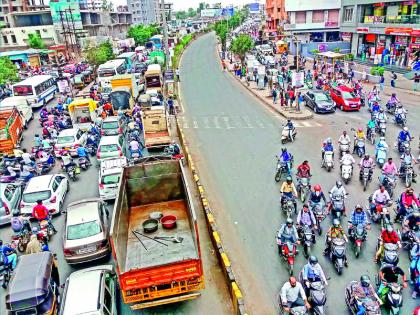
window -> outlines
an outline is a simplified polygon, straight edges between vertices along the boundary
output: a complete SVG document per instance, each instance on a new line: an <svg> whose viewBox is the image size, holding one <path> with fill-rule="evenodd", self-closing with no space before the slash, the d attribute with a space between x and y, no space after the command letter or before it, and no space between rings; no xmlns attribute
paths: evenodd
<svg viewBox="0 0 420 315"><path fill-rule="evenodd" d="M306 11L299 11L295 13L295 23L298 24L302 24L306 23Z"/></svg>
<svg viewBox="0 0 420 315"><path fill-rule="evenodd" d="M312 12L312 22L315 23L320 23L324 22L324 11L322 10L316 10Z"/></svg>
<svg viewBox="0 0 420 315"><path fill-rule="evenodd" d="M11 35L12 43L17 43L16 36L15 35Z"/></svg>
<svg viewBox="0 0 420 315"><path fill-rule="evenodd" d="M58 189L59 185L55 179L52 184L52 188L54 192Z"/></svg>
<svg viewBox="0 0 420 315"><path fill-rule="evenodd" d="M111 314L110 312L112 309L112 297L109 291L108 287L105 287L104 294L104 310L106 311L105 314Z"/></svg>
<svg viewBox="0 0 420 315"><path fill-rule="evenodd" d="M6 44L8 44L8 40L7 36L3 36L3 42Z"/></svg>
<svg viewBox="0 0 420 315"><path fill-rule="evenodd" d="M344 20L342 21L347 22L352 22L353 20L353 9L355 8L351 7L344 7Z"/></svg>

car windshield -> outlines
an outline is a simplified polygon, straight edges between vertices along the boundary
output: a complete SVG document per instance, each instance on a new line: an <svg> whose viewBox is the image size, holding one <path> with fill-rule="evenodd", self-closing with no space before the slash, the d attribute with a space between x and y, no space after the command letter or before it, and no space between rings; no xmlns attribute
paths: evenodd
<svg viewBox="0 0 420 315"><path fill-rule="evenodd" d="M51 196L51 191L47 190L45 191L41 191L29 193L24 193L22 198L24 202L29 203L34 203L38 200L45 200L50 198Z"/></svg>
<svg viewBox="0 0 420 315"><path fill-rule="evenodd" d="M355 98L355 95L353 93L345 91L342 91L342 95L343 99L351 99Z"/></svg>
<svg viewBox="0 0 420 315"><path fill-rule="evenodd" d="M329 96L328 96L325 94L315 94L315 100L318 101L328 101L330 100Z"/></svg>
<svg viewBox="0 0 420 315"><path fill-rule="evenodd" d="M108 122L103 122L102 127L104 129L115 129L119 128L119 124L118 121L112 121Z"/></svg>
<svg viewBox="0 0 420 315"><path fill-rule="evenodd" d="M111 152L118 151L118 146L115 144L110 144L108 145L101 145L100 148L100 152L105 153Z"/></svg>
<svg viewBox="0 0 420 315"><path fill-rule="evenodd" d="M57 138L57 144L61 144L70 143L76 142L74 140L74 136L62 136Z"/></svg>
<svg viewBox="0 0 420 315"><path fill-rule="evenodd" d="M74 225L69 225L67 229L67 240L76 240L93 236L98 234L101 233L101 228L100 224L96 221L90 221Z"/></svg>
<svg viewBox="0 0 420 315"><path fill-rule="evenodd" d="M102 184L115 184L119 182L120 175L118 174L109 174L111 175L107 175L103 177L102 178Z"/></svg>

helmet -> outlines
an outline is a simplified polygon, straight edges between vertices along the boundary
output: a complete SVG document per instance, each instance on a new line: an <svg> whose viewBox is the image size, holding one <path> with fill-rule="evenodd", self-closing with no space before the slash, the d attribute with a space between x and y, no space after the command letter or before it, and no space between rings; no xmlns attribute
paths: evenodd
<svg viewBox="0 0 420 315"><path fill-rule="evenodd" d="M370 284L370 277L367 275L362 275L360 278L361 285L364 287L368 287Z"/></svg>
<svg viewBox="0 0 420 315"><path fill-rule="evenodd" d="M308 260L311 265L314 265L318 263L318 261L317 257L312 255L312 256L309 257L309 260Z"/></svg>
<svg viewBox="0 0 420 315"><path fill-rule="evenodd" d="M358 203L355 207L355 209L359 209L363 210L363 207L359 204Z"/></svg>
<svg viewBox="0 0 420 315"><path fill-rule="evenodd" d="M392 93L392 97L396 97L396 93Z"/></svg>
<svg viewBox="0 0 420 315"><path fill-rule="evenodd" d="M403 130L407 132L408 131L408 127L404 127Z"/></svg>
<svg viewBox="0 0 420 315"><path fill-rule="evenodd" d="M363 129L359 127L358 130L358 132L363 132Z"/></svg>
<svg viewBox="0 0 420 315"><path fill-rule="evenodd" d="M293 220L290 218L289 217L286 221L286 224L293 224Z"/></svg>
<svg viewBox="0 0 420 315"><path fill-rule="evenodd" d="M338 219L334 219L333 222L333 226L336 228L340 226L340 221Z"/></svg>
<svg viewBox="0 0 420 315"><path fill-rule="evenodd" d="M342 182L339 180L335 182L337 183L336 184L337 188L340 188L342 186Z"/></svg>
<svg viewBox="0 0 420 315"><path fill-rule="evenodd" d="M32 234L38 234L39 230L37 226L34 226L31 228Z"/></svg>
<svg viewBox="0 0 420 315"><path fill-rule="evenodd" d="M364 157L364 159L369 159L370 158L369 154L366 154Z"/></svg>
<svg viewBox="0 0 420 315"><path fill-rule="evenodd" d="M321 186L317 184L317 185L314 186L314 191L321 191Z"/></svg>
<svg viewBox="0 0 420 315"><path fill-rule="evenodd" d="M327 144L331 144L332 142L331 138L327 138Z"/></svg>
<svg viewBox="0 0 420 315"><path fill-rule="evenodd" d="M291 182L292 181L292 177L291 176L287 176L286 179L287 182Z"/></svg>
<svg viewBox="0 0 420 315"><path fill-rule="evenodd" d="M15 209L15 211L14 209L12 213L13 217L18 217L20 215L20 211L17 209Z"/></svg>
<svg viewBox="0 0 420 315"><path fill-rule="evenodd" d="M382 113L385 111L383 110L385 109L381 108L378 110Z"/></svg>

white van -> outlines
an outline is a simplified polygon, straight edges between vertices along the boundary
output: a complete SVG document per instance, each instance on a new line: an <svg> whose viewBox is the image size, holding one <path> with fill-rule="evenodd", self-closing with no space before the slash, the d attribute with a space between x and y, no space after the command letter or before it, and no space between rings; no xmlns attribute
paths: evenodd
<svg viewBox="0 0 420 315"><path fill-rule="evenodd" d="M101 161L98 181L99 193L101 199L106 200L112 200L116 198L118 192L118 188L123 167L127 165L127 161L126 157L122 157L118 158L113 158L105 159Z"/></svg>
<svg viewBox="0 0 420 315"><path fill-rule="evenodd" d="M112 265L102 265L80 270L72 273L66 280L60 312L61 315L80 315L84 314L95 315L117 315L118 311L117 304L117 278Z"/></svg>
<svg viewBox="0 0 420 315"><path fill-rule="evenodd" d="M17 107L18 110L24 122L25 126L27 126L28 122L34 117L32 108L29 103L26 96L16 96L14 97L10 97L6 98L0 102L0 111L5 110L10 110L14 108L12 107Z"/></svg>

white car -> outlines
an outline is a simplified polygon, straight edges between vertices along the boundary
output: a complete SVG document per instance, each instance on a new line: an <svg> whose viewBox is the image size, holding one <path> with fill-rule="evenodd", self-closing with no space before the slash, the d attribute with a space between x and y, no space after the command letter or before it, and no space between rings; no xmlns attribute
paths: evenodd
<svg viewBox="0 0 420 315"><path fill-rule="evenodd" d="M60 214L63 209L64 200L70 187L68 178L63 174L55 174L53 175L44 175L31 178L23 192L20 206L21 210L21 214L31 217L33 208L37 203L37 200L42 200L45 207L49 210L51 214Z"/></svg>
<svg viewBox="0 0 420 315"><path fill-rule="evenodd" d="M77 155L76 151L79 146L85 146L87 139L87 134L78 128L71 128L69 129L65 129L60 132L57 138L56 144L54 146L54 151L57 158L61 156L60 152L63 150L69 151L72 156Z"/></svg>
<svg viewBox="0 0 420 315"><path fill-rule="evenodd" d="M112 200L116 198L123 167L127 165L127 161L126 157L121 157L117 158L113 158L105 159L101 161L99 175L98 179L99 195L102 200Z"/></svg>

